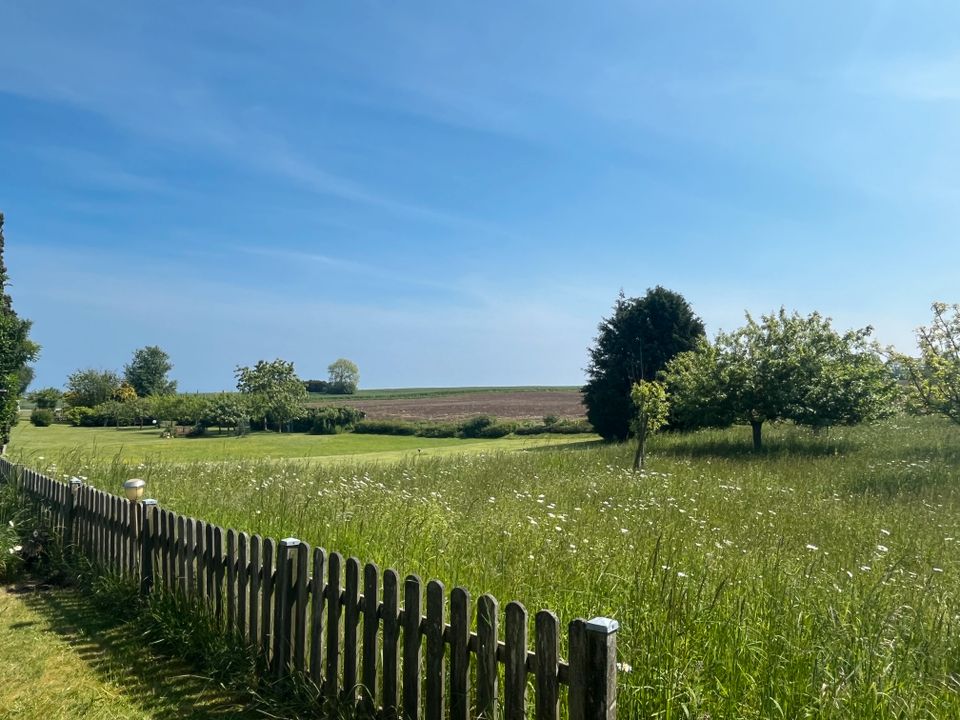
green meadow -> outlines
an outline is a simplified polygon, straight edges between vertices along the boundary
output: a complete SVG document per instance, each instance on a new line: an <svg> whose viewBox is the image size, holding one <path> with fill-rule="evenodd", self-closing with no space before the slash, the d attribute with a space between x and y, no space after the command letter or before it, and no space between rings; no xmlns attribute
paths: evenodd
<svg viewBox="0 0 960 720"><path fill-rule="evenodd" d="M552 435L515 437L511 436L495 439L443 438L343 433L334 435L312 435L301 433L254 432L240 437L228 433L218 434L215 429L198 438L162 438L157 428L81 428L58 424L41 429L22 420L14 429L9 454L14 461L32 465L43 463L47 456L67 452L132 463L154 460L177 462L281 459L316 460L349 457L353 460L387 460L480 452L520 450L582 442L594 436L570 436Z"/></svg>
<svg viewBox="0 0 960 720"><path fill-rule="evenodd" d="M467 588L474 597L489 591L502 602L517 598L532 611L550 607L563 621L602 614L619 619L620 715L626 718L960 718L960 427L931 418L898 418L883 423L816 434L787 424L770 427L764 453L751 453L749 427L655 437L645 471L631 472L632 447L577 440L558 445L555 439L524 445L514 438L429 448L434 455L396 444L407 438L250 436L250 447L274 447L267 461L235 439L142 439L142 445L107 446L107 436L139 438L133 431L17 427L11 452L54 476L78 475L110 491L135 472L163 506L227 526L274 537L295 536L331 550ZM354 442L383 443L378 455L322 455L300 449L298 443ZM166 444L177 451L151 450Z"/></svg>

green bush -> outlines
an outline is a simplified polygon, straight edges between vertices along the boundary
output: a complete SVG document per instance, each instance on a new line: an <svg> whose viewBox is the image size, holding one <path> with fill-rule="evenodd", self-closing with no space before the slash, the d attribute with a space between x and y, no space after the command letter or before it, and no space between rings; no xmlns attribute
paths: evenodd
<svg viewBox="0 0 960 720"><path fill-rule="evenodd" d="M27 397L28 400L34 403L37 408L54 410L63 394L59 389L52 388L46 388L32 392Z"/></svg>
<svg viewBox="0 0 960 720"><path fill-rule="evenodd" d="M575 420L573 421L562 421L553 425L548 426L545 431L550 433L565 434L591 434L596 431L588 420Z"/></svg>
<svg viewBox="0 0 960 720"><path fill-rule="evenodd" d="M353 432L364 434L377 434L411 436L417 435L417 425L408 422L393 420L362 420L354 425Z"/></svg>
<svg viewBox="0 0 960 720"><path fill-rule="evenodd" d="M15 579L22 570L23 562L21 535L22 530L21 524L26 518L27 513L26 508L15 486L11 483L0 482L0 582L9 582Z"/></svg>
<svg viewBox="0 0 960 720"><path fill-rule="evenodd" d="M421 424L417 429L416 434L421 437L430 438L455 438L459 430L458 425L449 423L445 424L438 423L432 424Z"/></svg>
<svg viewBox="0 0 960 720"><path fill-rule="evenodd" d="M96 425L97 416L92 408L84 406L75 406L68 409L64 412L64 416L73 426L82 426L87 427Z"/></svg>
<svg viewBox="0 0 960 720"><path fill-rule="evenodd" d="M503 437L512 433L520 426L516 423L504 422L496 422L481 429L475 437L487 439L493 439Z"/></svg>
<svg viewBox="0 0 960 720"><path fill-rule="evenodd" d="M585 420L559 420L553 423L537 424L523 424L513 430L514 434L524 436L550 433L553 434L582 434L593 433L594 431L589 422Z"/></svg>
<svg viewBox="0 0 960 720"><path fill-rule="evenodd" d="M312 409L309 413L311 421L309 432L313 434L334 434L349 430L365 418L365 413L357 408L337 406Z"/></svg>
<svg viewBox="0 0 960 720"><path fill-rule="evenodd" d="M52 410L38 408L31 411L30 420L32 424L38 427L46 427L51 425L54 421L54 414Z"/></svg>
<svg viewBox="0 0 960 720"><path fill-rule="evenodd" d="M534 435L544 434L550 431L548 426L537 424L525 424L518 427L514 430L514 433L519 436Z"/></svg>
<svg viewBox="0 0 960 720"><path fill-rule="evenodd" d="M482 437L481 432L488 427L495 423L495 418L484 415L480 415L469 419L461 423L459 433L461 437L468 438L477 438Z"/></svg>

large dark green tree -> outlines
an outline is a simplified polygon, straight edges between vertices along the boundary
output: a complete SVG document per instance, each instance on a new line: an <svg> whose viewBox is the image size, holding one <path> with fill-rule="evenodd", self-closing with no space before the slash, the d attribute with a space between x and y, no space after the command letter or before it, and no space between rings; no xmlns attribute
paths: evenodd
<svg viewBox="0 0 960 720"><path fill-rule="evenodd" d="M139 397L154 395L172 394L176 392L176 382L169 379L168 374L173 367L172 363L168 354L158 346L146 346L135 351L130 363L124 366L124 380L133 387Z"/></svg>
<svg viewBox="0 0 960 720"><path fill-rule="evenodd" d="M704 335L704 326L683 296L657 285L641 298L628 298L621 292L614 306L612 315L600 323L594 345L590 350L590 362L587 369L588 381L582 390L588 419L596 431L604 438L622 440L628 438L635 409L630 395L634 382L654 380L669 360L679 353L692 350Z"/></svg>
<svg viewBox="0 0 960 720"><path fill-rule="evenodd" d="M5 248L3 231L4 217L0 212L0 452L4 451L9 441L10 430L17 420L18 400L23 385L22 378L27 363L35 359L39 352L39 346L29 339L30 321L20 318L13 309L11 296L7 293L9 278L3 257Z"/></svg>

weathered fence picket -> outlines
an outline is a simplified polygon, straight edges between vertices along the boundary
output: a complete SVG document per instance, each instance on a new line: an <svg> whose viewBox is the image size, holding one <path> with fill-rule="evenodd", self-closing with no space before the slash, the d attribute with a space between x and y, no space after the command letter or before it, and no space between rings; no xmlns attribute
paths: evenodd
<svg viewBox="0 0 960 720"><path fill-rule="evenodd" d="M402 580L396 571L314 547L294 537L275 541L180 515L149 500L134 503L83 484L78 478L65 484L0 459L0 481L18 484L38 522L60 538L67 555L83 555L99 568L135 579L144 595L162 590L207 607L225 630L250 643L276 678L293 673L311 680L328 703L389 720L496 720L524 720L532 713L536 720L560 720L562 709L571 720L612 720L616 714L616 621L601 618L572 621L567 627L567 662L560 658L561 626L555 614L543 609L531 619L523 605L512 601L505 606L502 628L498 600L486 594L473 601L467 589L456 587L448 592L439 580L424 583L414 574Z"/></svg>

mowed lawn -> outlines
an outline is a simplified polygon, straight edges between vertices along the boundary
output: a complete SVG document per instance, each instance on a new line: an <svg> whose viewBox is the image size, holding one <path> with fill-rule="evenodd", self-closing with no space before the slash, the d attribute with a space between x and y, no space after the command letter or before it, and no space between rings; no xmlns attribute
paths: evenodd
<svg viewBox="0 0 960 720"><path fill-rule="evenodd" d="M248 706L249 698L227 692L215 681L197 676L194 670L173 658L160 656L144 647L139 628L106 613L77 591L67 589L35 591L30 589L0 587L0 718L31 720L117 720L158 720L166 718L243 718L264 717Z"/></svg>
<svg viewBox="0 0 960 720"><path fill-rule="evenodd" d="M580 435L565 436L557 435L510 437L492 439L432 438L344 433L336 435L312 435L300 433L257 432L241 437L225 434L219 435L215 430L201 438L162 438L157 429L77 428L61 424L40 428L22 420L13 430L8 454L14 461L40 466L48 456L76 449L88 457L115 458L134 463L154 459L173 462L281 459L317 459L353 456L368 460L391 460L452 454L519 450L582 443L595 437Z"/></svg>

